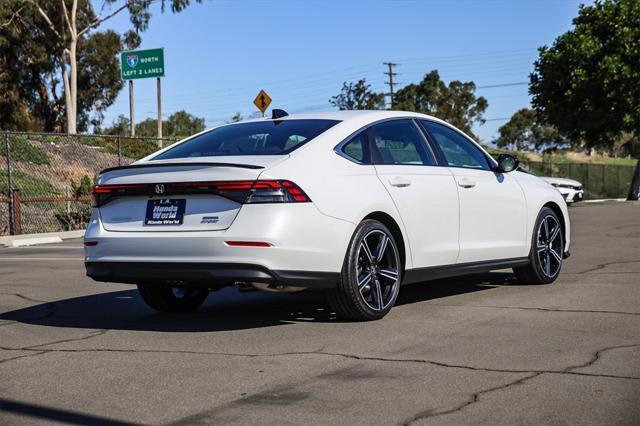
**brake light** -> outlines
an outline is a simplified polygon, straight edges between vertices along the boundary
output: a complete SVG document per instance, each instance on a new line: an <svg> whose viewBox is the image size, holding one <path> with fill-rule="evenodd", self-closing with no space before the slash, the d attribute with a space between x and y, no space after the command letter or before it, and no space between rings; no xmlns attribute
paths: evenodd
<svg viewBox="0 0 640 426"><path fill-rule="evenodd" d="M97 185L93 188L94 206L98 207L105 204L113 197L132 196L162 196L190 194L215 194L243 204L276 203L293 203L312 202L301 188L291 181L285 180L245 180L243 181L186 182L162 184L162 192L158 193L156 184Z"/></svg>
<svg viewBox="0 0 640 426"><path fill-rule="evenodd" d="M257 180L254 184L249 194L244 203L248 204L263 203L288 203L311 202L310 198L293 182L286 180Z"/></svg>

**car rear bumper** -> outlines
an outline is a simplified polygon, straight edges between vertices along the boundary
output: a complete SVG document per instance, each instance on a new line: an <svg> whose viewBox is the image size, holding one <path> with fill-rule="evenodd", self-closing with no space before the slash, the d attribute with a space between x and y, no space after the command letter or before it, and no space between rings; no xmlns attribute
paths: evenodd
<svg viewBox="0 0 640 426"><path fill-rule="evenodd" d="M312 203L275 205L244 205L233 223L227 230L213 231L188 231L184 232L168 231L115 232L105 230L98 215L94 214L85 234L85 264L143 265L143 269L135 275L136 279L143 278L146 273L152 274L151 278L156 278L155 272L163 267L145 267L149 265L217 265L209 275L223 279L236 277L226 277L221 271L232 269L220 265L255 265L248 270L259 270L265 279L279 280L279 273L274 271L313 271L333 273L340 273L349 241L355 229L355 224L321 214ZM269 246L230 246L229 242L265 242ZM246 276L239 276L237 280L255 278L256 274L252 272ZM193 273L198 276L203 274L202 267L196 267Z"/></svg>
<svg viewBox="0 0 640 426"><path fill-rule="evenodd" d="M97 281L135 284L144 283L167 283L179 281L194 285L211 286L218 287L238 282L249 283L264 283L278 285L286 285L316 289L324 289L336 287L340 274L336 272L271 270L260 265L251 264L209 263L168 263L146 262L85 262L87 276Z"/></svg>

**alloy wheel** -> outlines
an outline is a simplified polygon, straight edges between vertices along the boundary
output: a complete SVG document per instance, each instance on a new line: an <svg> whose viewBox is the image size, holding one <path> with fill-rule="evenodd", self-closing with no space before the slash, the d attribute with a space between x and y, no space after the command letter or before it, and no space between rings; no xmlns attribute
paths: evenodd
<svg viewBox="0 0 640 426"><path fill-rule="evenodd" d="M399 275L398 271L399 259L395 246L390 241L390 236L381 230L372 230L364 236L358 250L357 276L358 284L358 289L364 301L369 308L376 311L385 310L396 298L399 288Z"/></svg>
<svg viewBox="0 0 640 426"><path fill-rule="evenodd" d="M557 219L551 215L547 215L541 220L537 234L537 244L536 248L537 252L538 260L542 270L546 277L551 278L555 277L559 273L562 263L562 242L561 227Z"/></svg>

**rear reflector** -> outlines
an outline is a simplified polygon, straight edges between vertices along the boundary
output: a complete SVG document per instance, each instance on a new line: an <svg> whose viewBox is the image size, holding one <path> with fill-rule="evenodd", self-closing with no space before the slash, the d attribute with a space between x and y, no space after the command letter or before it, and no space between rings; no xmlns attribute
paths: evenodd
<svg viewBox="0 0 640 426"><path fill-rule="evenodd" d="M84 244L84 246L97 246L98 244L98 242L96 241L85 241Z"/></svg>
<svg viewBox="0 0 640 426"><path fill-rule="evenodd" d="M311 201L304 191L293 182L286 180L247 180L243 181L186 182L159 184L134 184L112 185L98 185L93 188L94 205L99 207L105 204L112 198L126 196L161 196L195 194L215 194L243 204L272 203L299 203ZM160 186L162 191L158 194Z"/></svg>
<svg viewBox="0 0 640 426"><path fill-rule="evenodd" d="M266 242L246 241L225 241L225 243L229 246L250 247L270 247L271 245L272 244Z"/></svg>

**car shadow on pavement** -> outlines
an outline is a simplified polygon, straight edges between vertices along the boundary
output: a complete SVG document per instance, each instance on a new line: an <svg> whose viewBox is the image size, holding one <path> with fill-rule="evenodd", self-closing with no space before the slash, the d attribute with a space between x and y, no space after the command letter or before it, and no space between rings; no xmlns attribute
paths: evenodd
<svg viewBox="0 0 640 426"><path fill-rule="evenodd" d="M144 304L136 289L95 294L38 304L0 314L0 320L52 327L173 332L202 332L238 330L306 322L342 322L327 306L321 293L305 292L294 294L269 293L256 291L240 292L234 288L227 288L211 293L204 305L195 312L186 314L166 314L153 311ZM486 274L431 281L402 287L396 305L412 304L479 291L514 283L513 273L490 273Z"/></svg>

